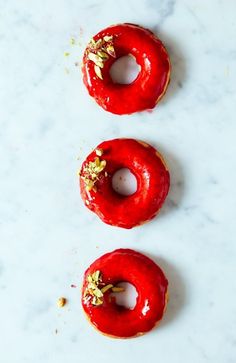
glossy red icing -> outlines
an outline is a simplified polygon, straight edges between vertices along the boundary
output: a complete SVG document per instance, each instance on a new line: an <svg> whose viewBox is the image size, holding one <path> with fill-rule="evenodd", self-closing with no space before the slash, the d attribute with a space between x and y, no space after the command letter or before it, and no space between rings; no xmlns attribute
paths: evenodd
<svg viewBox="0 0 236 363"><path fill-rule="evenodd" d="M103 142L86 158L81 168L80 179L81 196L85 204L89 209L97 214L103 222L111 225L129 229L145 222L153 218L161 208L169 191L170 179L168 170L160 154L151 146L143 142L132 139L127 139L116 139ZM122 168L128 168L135 176L137 180L137 190L134 194L127 196L119 195L112 187L112 178L115 172ZM85 167L90 161L94 161L96 155L95 150L97 149L103 149L103 154L100 159L106 160L106 166L95 185L97 190L87 191L85 183L83 179Z"/></svg>
<svg viewBox="0 0 236 363"><path fill-rule="evenodd" d="M130 114L136 112L154 108L157 103L164 94L168 85L170 77L170 63L168 54L162 43L152 32L137 25L125 23L111 26L99 32L93 39L97 41L105 36L113 36L113 42L116 55L116 58L111 57L106 61L102 70L103 79L98 78L94 70L94 63L88 59L88 48L85 50L82 69L84 83L87 88L90 95L95 98L96 102L106 110L115 114ZM128 54L133 55L142 69L136 79L130 84L114 84L109 73L110 67L118 58Z"/></svg>
<svg viewBox="0 0 236 363"><path fill-rule="evenodd" d="M140 253L130 249L118 249L110 253L105 254L94 262L85 272L82 293L82 306L90 321L98 330L107 335L119 338L127 338L137 336L149 331L162 319L165 309L167 301L167 294L168 282L163 272L151 259ZM132 310L116 305L114 299L111 299L109 290L104 293L103 301L102 305L96 306L92 305L91 300L88 301L83 295L87 286L87 276L98 270L101 272L102 282L115 285L120 282L128 282L136 288L138 294L136 305Z"/></svg>

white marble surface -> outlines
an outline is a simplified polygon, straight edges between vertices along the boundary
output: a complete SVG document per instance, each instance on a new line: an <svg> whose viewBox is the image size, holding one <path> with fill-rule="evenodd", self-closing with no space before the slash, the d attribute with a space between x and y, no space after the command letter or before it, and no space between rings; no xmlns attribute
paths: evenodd
<svg viewBox="0 0 236 363"><path fill-rule="evenodd" d="M1 194L0 217L1 228L0 247L0 359L2 363L128 362L197 363L232 363L236 361L235 242L235 192L236 175L233 163L235 159L236 49L235 43L236 25L235 17L236 1L210 0L206 1L104 0L34 0L30 1L0 0L0 123L0 186ZM122 117L107 114L92 101L82 84L80 70L74 63L80 60L84 45L97 31L111 24L125 21L137 23L154 30L167 45L173 65L172 82L163 101L154 111ZM172 187L167 201L159 217L142 227L128 231L107 226L85 208L80 199L76 173L84 157L103 139L127 136L146 140L161 150L167 159L172 178ZM163 267L170 281L170 301L166 315L159 328L141 338L129 340L112 340L97 333L87 322L81 310L79 288L84 269L98 256L119 247L130 247L148 254ZM68 298L68 305L61 310L56 307L56 299L63 295ZM73 47L68 42L72 35L80 43ZM65 51L71 52L67 58L62 55Z"/></svg>

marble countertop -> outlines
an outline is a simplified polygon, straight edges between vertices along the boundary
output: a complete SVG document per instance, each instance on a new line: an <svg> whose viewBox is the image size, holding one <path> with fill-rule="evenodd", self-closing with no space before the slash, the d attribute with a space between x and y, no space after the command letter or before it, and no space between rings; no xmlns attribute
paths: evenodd
<svg viewBox="0 0 236 363"><path fill-rule="evenodd" d="M235 243L235 191L236 174L233 164L236 152L235 112L236 92L235 1L115 0L68 0L28 1L0 0L0 70L1 76L0 99L0 188L1 192L0 215L1 228L0 233L0 355L2 363L44 363L129 362L196 363L234 363L236 358ZM154 111L120 117L105 112L89 97L82 83L79 64L85 44L100 29L118 22L133 22L152 29L164 42L170 54L173 68L171 84L164 99ZM170 193L160 215L150 223L132 230L113 228L104 224L84 207L80 198L76 173L84 157L101 141L116 137L131 137L145 140L158 148L164 155L169 166L172 179ZM170 283L170 299L166 315L158 328L140 338L128 340L112 340L97 333L86 320L80 306L80 286L84 269L97 257L118 247L129 247L142 252L153 258L165 271ZM68 304L62 309L57 309L56 302L61 295L68 299ZM77 40L73 47L69 42L72 36Z"/></svg>

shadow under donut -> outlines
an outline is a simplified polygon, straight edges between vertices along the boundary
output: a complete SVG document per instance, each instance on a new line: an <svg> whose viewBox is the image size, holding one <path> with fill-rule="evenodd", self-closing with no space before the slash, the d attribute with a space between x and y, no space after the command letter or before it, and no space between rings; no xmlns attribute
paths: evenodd
<svg viewBox="0 0 236 363"><path fill-rule="evenodd" d="M174 265L169 263L168 261L162 258L157 257L151 254L145 253L148 257L152 259L163 271L169 282L168 289L168 301L165 313L162 319L158 328L164 327L166 325L170 323L174 320L177 319L184 307L186 302L186 289L185 284L183 278L180 273Z"/></svg>
<svg viewBox="0 0 236 363"><path fill-rule="evenodd" d="M186 61L180 47L173 38L169 37L165 32L163 32L157 26L150 29L163 43L166 48L170 58L171 66L170 82L168 86L165 94L157 107L162 105L162 106L169 102L169 99L175 96L180 89L183 88L184 82L186 78Z"/></svg>
<svg viewBox="0 0 236 363"><path fill-rule="evenodd" d="M181 202L183 198L184 192L184 174L183 169L179 161L176 156L168 151L164 150L163 147L158 147L158 149L163 156L169 170L170 176L170 189L165 202L160 212L158 217L164 216L167 214L180 208Z"/></svg>

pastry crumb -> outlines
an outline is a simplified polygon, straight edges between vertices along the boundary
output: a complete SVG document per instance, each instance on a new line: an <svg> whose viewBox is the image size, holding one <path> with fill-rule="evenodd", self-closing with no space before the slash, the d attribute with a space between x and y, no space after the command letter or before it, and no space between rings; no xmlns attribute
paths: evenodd
<svg viewBox="0 0 236 363"><path fill-rule="evenodd" d="M60 308L64 307L66 305L67 301L68 300L64 297L60 297L57 301L57 306Z"/></svg>

